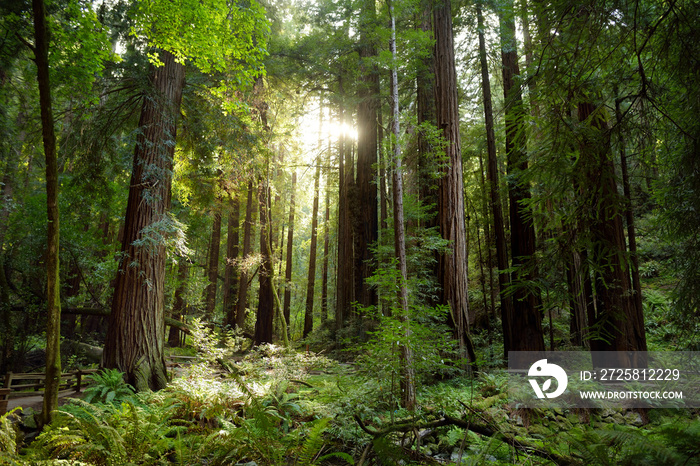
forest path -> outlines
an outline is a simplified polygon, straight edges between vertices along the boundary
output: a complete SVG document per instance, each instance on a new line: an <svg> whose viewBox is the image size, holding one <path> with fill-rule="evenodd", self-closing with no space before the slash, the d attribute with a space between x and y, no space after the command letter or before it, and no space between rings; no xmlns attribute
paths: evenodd
<svg viewBox="0 0 700 466"><path fill-rule="evenodd" d="M7 412L17 407L22 407L24 411L28 408L32 408L35 412L41 412L43 405L43 395L41 394L36 395L11 398L8 401ZM67 389L59 391L59 406L67 403L70 398L78 398L82 397L82 392L77 392L73 389Z"/></svg>

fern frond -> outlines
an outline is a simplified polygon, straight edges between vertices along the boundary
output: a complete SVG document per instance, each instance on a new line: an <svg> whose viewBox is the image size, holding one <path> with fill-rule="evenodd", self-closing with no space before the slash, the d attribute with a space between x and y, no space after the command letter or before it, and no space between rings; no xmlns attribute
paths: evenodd
<svg viewBox="0 0 700 466"><path fill-rule="evenodd" d="M323 446L324 442L323 443L322 435L326 429L331 419L332 418L324 418L313 422L313 426L309 431L303 445L298 460L297 458L297 464L306 465L318 464L313 460L318 454Z"/></svg>

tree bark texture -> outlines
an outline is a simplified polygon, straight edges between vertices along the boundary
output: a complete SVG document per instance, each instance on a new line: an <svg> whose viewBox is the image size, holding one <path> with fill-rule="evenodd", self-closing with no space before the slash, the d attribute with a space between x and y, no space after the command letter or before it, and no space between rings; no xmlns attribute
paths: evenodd
<svg viewBox="0 0 700 466"><path fill-rule="evenodd" d="M512 0L507 0L500 18L502 67L503 73L505 109L506 151L508 171L508 188L510 209L511 239L511 265L514 270L510 280L513 287L512 302L512 314L504 319L504 351L507 357L508 351L545 351L542 323L541 299L536 287L527 286L538 280L535 260L536 242L534 225L526 203L530 198L529 188L520 178L529 166L526 153L525 110L520 85L515 80L520 75Z"/></svg>
<svg viewBox="0 0 700 466"><path fill-rule="evenodd" d="M438 280L442 287L441 302L450 308L455 338L458 340L461 355L466 356L465 352L468 333L467 260L462 165L459 126L459 115L450 0L436 4L434 10L435 56L435 96L437 125L447 143L444 163L438 185L438 222L441 236L450 242L450 251L440 256Z"/></svg>
<svg viewBox="0 0 700 466"><path fill-rule="evenodd" d="M314 181L314 196L312 210L312 221L308 271L304 322L303 337L306 337L313 329L313 313L315 290L316 267L317 257L318 218L319 202L320 168L320 155L317 159Z"/></svg>
<svg viewBox="0 0 700 466"><path fill-rule="evenodd" d="M59 220L58 197L58 168L57 153L49 74L49 42L45 6L43 0L33 0L34 32L35 43L34 50L41 111L42 135L45 159L47 206L47 257L46 261L47 283L46 373L44 398L41 419L42 424L50 423L54 412L58 407L58 389L61 371L60 348L60 323L61 317L59 263Z"/></svg>
<svg viewBox="0 0 700 466"><path fill-rule="evenodd" d="M119 270L117 274L103 361L105 367L114 368L126 373L127 382L140 390L164 388L167 382L164 354L164 309L165 247L162 236L169 222L168 212L171 198L171 184L177 124L185 77L185 69L168 51L161 51L160 56L164 66L152 68L150 77L155 94L144 98L139 125L141 132L137 138L125 222Z"/></svg>
<svg viewBox="0 0 700 466"><path fill-rule="evenodd" d="M240 202L238 196L234 195L230 201L231 209L229 213L227 225L227 247L224 280L223 301L224 322L227 326L234 326L236 319L236 310L238 286L239 264L237 263L239 252L239 230Z"/></svg>
<svg viewBox="0 0 700 466"><path fill-rule="evenodd" d="M261 180L259 184L259 191L258 196L260 223L260 243L261 263L258 275L259 281L258 307L257 309L254 339L254 344L259 345L263 343L272 343L273 339L274 305L274 293L272 279L273 272L271 240L270 235L270 189L266 181Z"/></svg>
<svg viewBox="0 0 700 466"><path fill-rule="evenodd" d="M253 181L248 181L246 211L244 225L243 242L242 261L244 265L240 274L238 293L238 301L236 305L236 327L242 329L245 323L246 315L248 288L248 278L247 261L252 252L252 244L251 246L252 233L251 229L252 227L254 211L253 194Z"/></svg>

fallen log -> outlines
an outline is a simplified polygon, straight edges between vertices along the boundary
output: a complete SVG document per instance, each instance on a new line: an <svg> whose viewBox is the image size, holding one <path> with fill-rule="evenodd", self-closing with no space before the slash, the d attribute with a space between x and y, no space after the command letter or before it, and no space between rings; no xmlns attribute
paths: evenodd
<svg viewBox="0 0 700 466"><path fill-rule="evenodd" d="M366 425L357 414L354 417L360 428L365 432L375 438L383 437L392 433L400 432L405 433L446 426L455 426L489 437L496 438L522 452L531 454L551 461L558 465L573 466L583 464L575 458L547 450L540 446L523 439L517 439L512 435L493 428L487 424L472 419L467 420L443 414L439 418L432 421L417 422L413 419L401 420L381 428L374 428Z"/></svg>
<svg viewBox="0 0 700 466"><path fill-rule="evenodd" d="M109 316L111 311L109 309L97 308L62 308L62 314L92 315L97 316ZM164 320L166 324L176 328L183 332L187 334L191 334L191 330L188 325L180 321L167 317L165 317Z"/></svg>

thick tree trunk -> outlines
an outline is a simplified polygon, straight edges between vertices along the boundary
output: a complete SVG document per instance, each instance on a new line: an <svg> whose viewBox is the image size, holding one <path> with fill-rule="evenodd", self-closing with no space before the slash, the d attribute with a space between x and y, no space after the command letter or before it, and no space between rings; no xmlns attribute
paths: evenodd
<svg viewBox="0 0 700 466"><path fill-rule="evenodd" d="M320 155L317 159L314 181L314 196L312 210L312 225L307 282L305 311L303 337L306 337L313 329L313 313L315 289L316 266L317 252L318 219L319 199L320 171Z"/></svg>
<svg viewBox="0 0 700 466"><path fill-rule="evenodd" d="M239 251L239 228L240 204L238 196L234 195L231 200L231 209L229 213L227 225L227 247L224 280L223 301L224 325L235 326L236 316L237 293L239 284L238 279L239 264L237 263Z"/></svg>
<svg viewBox="0 0 700 466"><path fill-rule="evenodd" d="M259 186L258 200L259 206L260 228L260 243L261 263L258 275L259 279L259 285L258 304L254 338L254 344L259 345L263 343L272 343L273 339L274 305L274 293L272 279L273 272L271 240L270 235L270 188L264 180L261 180Z"/></svg>
<svg viewBox="0 0 700 466"><path fill-rule="evenodd" d="M61 372L60 349L60 322L61 318L59 264L59 221L58 198L58 172L57 153L49 75L49 43L44 0L33 0L34 31L35 43L34 49L41 110L42 135L45 159L47 206L47 284L46 373L44 399L41 420L42 424L50 423L54 412L58 407L58 388Z"/></svg>
<svg viewBox="0 0 700 466"><path fill-rule="evenodd" d="M507 248L500 190L499 176L492 105L492 99L484 34L484 22L480 4L478 1L476 6L478 25L479 53L481 70L485 120L487 135L487 179L489 183L490 202L493 219L498 275L500 304L501 308L501 317L504 339L504 357L507 358L510 344L515 337L515 331L511 318L514 312L512 298L507 293L510 282L510 275L508 268Z"/></svg>
<svg viewBox="0 0 700 466"><path fill-rule="evenodd" d="M294 227L295 205L295 193L297 176L295 171L292 175L292 182L290 202L289 222L286 252L285 285L283 312L284 319L288 329L291 323L290 318L291 296L293 257L293 245Z"/></svg>
<svg viewBox="0 0 700 466"><path fill-rule="evenodd" d="M449 307L451 314L451 322L461 355L467 357L468 342L467 256L463 188L463 178L459 126L459 115L450 0L435 5L434 12L435 53L435 84L436 122L447 143L445 150L445 162L438 184L438 221L440 232L443 238L450 242L450 251L440 256L438 280L442 288L441 302Z"/></svg>
<svg viewBox="0 0 700 466"><path fill-rule="evenodd" d="M589 326L591 330L591 351L646 351L646 344L642 317L635 311L626 256L626 245L620 207L620 200L611 153L609 132L602 113L591 102L584 102L578 105L578 118L584 125L585 136L581 149L579 162L586 187L587 214L584 219L588 224L592 246L591 262L596 266L595 275L596 309L589 314ZM628 359L617 361L604 361L608 364L619 364L611 367L627 367Z"/></svg>
<svg viewBox="0 0 700 466"><path fill-rule="evenodd" d="M171 193L171 179L177 124L186 71L170 52L161 51L160 58L164 65L151 70L151 80L155 95L144 98L139 125L141 129L134 152L134 161L126 213L120 265L116 280L103 361L105 367L118 369L126 374L127 381L139 390L164 388L167 382L164 354L164 308L165 246L159 235L168 230Z"/></svg>
<svg viewBox="0 0 700 466"><path fill-rule="evenodd" d="M526 203L530 198L530 192L528 186L520 180L522 174L529 167L526 152L526 135L524 123L525 109L519 84L514 81L520 74L518 61L512 0L507 0L500 18L505 110L506 144L506 153L508 170L511 235L511 265L514 270L511 279L514 289L512 297L512 315L504 317L504 329L509 325L509 331L504 333L504 351L507 357L508 351L545 351L542 323L541 297L532 283L538 281L535 260L536 241L534 225Z"/></svg>
<svg viewBox="0 0 700 466"><path fill-rule="evenodd" d="M243 241L242 261L243 265L240 276L238 292L238 301L236 305L236 320L235 318L236 327L242 329L245 323L246 315L248 288L248 275L247 262L252 252L251 240L252 238L252 227L254 211L253 194L253 182L249 180L247 191L246 216L245 214Z"/></svg>
<svg viewBox="0 0 700 466"><path fill-rule="evenodd" d="M207 266L207 270L208 284L205 290L205 320L212 320L216 303L218 273L219 257L220 253L221 231L222 217L220 208L218 207L214 213Z"/></svg>

